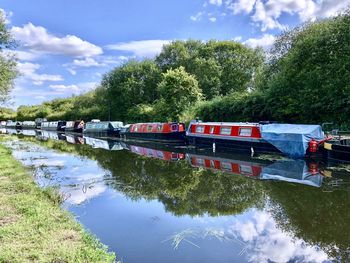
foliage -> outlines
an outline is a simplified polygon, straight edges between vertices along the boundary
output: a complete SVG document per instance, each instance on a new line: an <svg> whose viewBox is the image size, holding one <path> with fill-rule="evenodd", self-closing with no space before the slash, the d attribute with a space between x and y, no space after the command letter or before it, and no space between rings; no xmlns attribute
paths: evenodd
<svg viewBox="0 0 350 263"><path fill-rule="evenodd" d="M9 108L0 107L0 120L15 120L16 118L16 112L13 110Z"/></svg>
<svg viewBox="0 0 350 263"><path fill-rule="evenodd" d="M14 45L14 41L6 25L5 20L4 14L0 11L0 105L8 100L8 96L13 86L13 81L17 75L16 64L16 59L13 55L5 54L3 51L4 48L9 48Z"/></svg>
<svg viewBox="0 0 350 263"><path fill-rule="evenodd" d="M174 120L179 121L179 116L180 118L182 112L201 99L202 94L197 81L194 76L190 75L185 70L182 66L178 68L173 70L169 70L165 73L163 73L163 80L159 83L158 88L160 94L162 99L161 99L160 103L164 106L162 107L164 116L169 120Z"/></svg>

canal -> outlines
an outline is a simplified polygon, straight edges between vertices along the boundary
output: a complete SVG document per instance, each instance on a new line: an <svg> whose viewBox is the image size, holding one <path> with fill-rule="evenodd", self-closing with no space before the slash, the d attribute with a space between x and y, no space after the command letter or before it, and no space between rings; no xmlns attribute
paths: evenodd
<svg viewBox="0 0 350 263"><path fill-rule="evenodd" d="M41 186L56 186L65 197L64 208L72 212L83 225L113 251L122 262L320 262L350 262L350 166L316 161L292 160L276 156L256 156L219 154L208 151L162 145L125 142L49 132L24 131L19 134L13 130L7 130L13 136L5 144L12 149L13 155L25 165L32 168L36 182Z"/></svg>

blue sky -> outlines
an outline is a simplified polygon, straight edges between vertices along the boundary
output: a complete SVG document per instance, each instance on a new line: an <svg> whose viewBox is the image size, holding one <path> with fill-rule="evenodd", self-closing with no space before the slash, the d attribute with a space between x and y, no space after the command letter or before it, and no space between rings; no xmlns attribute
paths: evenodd
<svg viewBox="0 0 350 263"><path fill-rule="evenodd" d="M282 30L292 27L306 21L332 16L350 4L350 0L154 0L49 0L1 0L0 11L6 15L8 27L13 35L19 42L19 46L15 52L19 60L18 67L21 75L16 81L10 106L15 107L22 105L36 104L58 97L68 97L74 94L80 94L92 89L97 85L104 73L132 58L140 59L154 57L165 43L177 39L198 39L205 40L214 39L239 41L251 47L261 46L266 49L272 44L275 36Z"/></svg>

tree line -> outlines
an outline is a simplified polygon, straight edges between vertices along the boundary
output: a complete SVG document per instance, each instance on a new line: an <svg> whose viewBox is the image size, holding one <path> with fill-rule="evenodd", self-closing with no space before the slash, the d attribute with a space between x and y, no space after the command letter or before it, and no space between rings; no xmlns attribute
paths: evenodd
<svg viewBox="0 0 350 263"><path fill-rule="evenodd" d="M174 41L164 46L160 54L153 59L131 60L105 74L96 89L85 94L64 99L57 99L32 106L19 106L15 117L19 120L33 119L37 117L46 117L50 119L83 119L88 120L94 118L120 120L125 122L150 121L188 121L196 117L206 121L251 121L270 120L294 123L311 123L334 122L347 125L350 109L350 13L347 11L335 17L311 23L307 23L278 35L271 50L254 49L233 41L219 41L213 40L205 42L196 40Z"/></svg>

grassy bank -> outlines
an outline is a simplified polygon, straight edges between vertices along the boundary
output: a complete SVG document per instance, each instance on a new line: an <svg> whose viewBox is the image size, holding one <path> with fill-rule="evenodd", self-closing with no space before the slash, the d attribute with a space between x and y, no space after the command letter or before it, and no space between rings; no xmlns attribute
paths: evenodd
<svg viewBox="0 0 350 263"><path fill-rule="evenodd" d="M114 262L115 255L106 251L108 250L92 236L84 231L83 227L78 223L74 219L68 212L60 209L60 195L53 189L41 189L34 182L30 172L26 169L16 160L12 156L9 150L0 144L0 245L0 262L102 262Z"/></svg>

